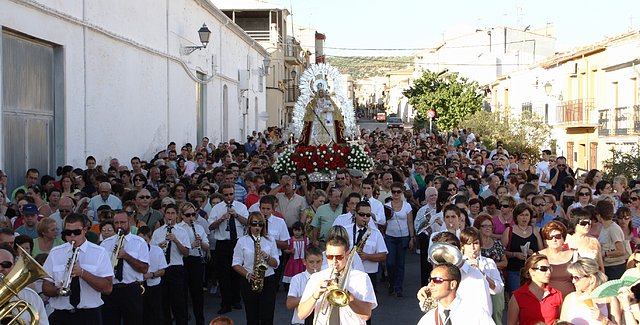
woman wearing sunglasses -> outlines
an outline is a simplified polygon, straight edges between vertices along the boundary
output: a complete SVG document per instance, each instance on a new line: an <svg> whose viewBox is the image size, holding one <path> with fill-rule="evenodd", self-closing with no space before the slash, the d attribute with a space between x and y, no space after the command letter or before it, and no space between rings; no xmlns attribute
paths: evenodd
<svg viewBox="0 0 640 325"><path fill-rule="evenodd" d="M395 181L391 186L392 200L387 205L393 209L393 217L387 220L387 226L385 238L385 243L389 252L387 256L387 267L389 274L389 295L403 296L403 284L405 269L405 257L408 249L413 250L415 243L415 232L413 224L412 206L403 198L404 184Z"/></svg>
<svg viewBox="0 0 640 325"><path fill-rule="evenodd" d="M634 223L634 227L636 223L640 226L640 189L633 189L629 194L629 203L630 201L629 207L631 211L632 219Z"/></svg>
<svg viewBox="0 0 640 325"><path fill-rule="evenodd" d="M515 217L515 224L503 233L501 241L507 250L506 255L508 259L506 283L507 292L510 293L517 289L520 285L520 272L528 257L543 247L541 238L539 236L539 232L531 225L531 221L534 215L534 211L532 207L525 203L520 203L512 210ZM528 250L523 250L524 245L528 245Z"/></svg>
<svg viewBox="0 0 640 325"><path fill-rule="evenodd" d="M583 208L587 206L592 205L592 190L588 185L584 184L577 187L576 194L577 201L570 206L567 211L567 214L571 214L571 211L576 208Z"/></svg>
<svg viewBox="0 0 640 325"><path fill-rule="evenodd" d="M241 294L244 302L246 319L248 324L273 324L277 283L274 269L278 267L279 261L278 251L275 242L268 237L265 219L260 212L252 212L249 216L247 224L247 233L244 237L239 238L235 246L233 254L232 266L235 271L246 280L240 282ZM262 261L267 268L264 274L262 291L258 291L251 290L256 281L260 280L254 272L254 263L257 260ZM257 241L259 241L260 252L256 252Z"/></svg>
<svg viewBox="0 0 640 325"><path fill-rule="evenodd" d="M590 213L585 209L581 208L577 208L572 211L570 219L570 230L565 242L568 248L576 251L580 257L590 258L595 260L597 262L600 271L604 271L604 267L600 244L597 238L594 237L589 234L592 227L592 222Z"/></svg>
<svg viewBox="0 0 640 325"><path fill-rule="evenodd" d="M507 325L532 325L541 322L551 325L559 318L562 304L562 296L561 292L551 287L549 283L551 276L552 268L546 256L541 254L536 254L527 259L521 272L521 280L522 286L518 289L514 291L507 308L508 312Z"/></svg>
<svg viewBox="0 0 640 325"><path fill-rule="evenodd" d="M543 227L541 233L545 241L547 248L543 249L539 253L547 256L549 263L553 268L551 275L549 284L554 288L560 291L564 297L575 290L571 276L567 270L570 264L574 259L574 254L572 250L565 246L565 241L567 234L567 227L560 221L553 220Z"/></svg>
<svg viewBox="0 0 640 325"><path fill-rule="evenodd" d="M631 222L631 218L632 218L630 209L626 207L621 207L616 211L615 218L616 222L622 230L625 237L624 243L625 249L630 254L640 245L640 241L637 228L633 227Z"/></svg>
<svg viewBox="0 0 640 325"><path fill-rule="evenodd" d="M590 295L594 289L605 282L607 278L603 273L598 270L598 265L593 259L585 258L581 258L569 265L568 270L576 289L575 292L569 294L565 299L562 307L560 319L575 325L592 324L622 324L620 304L615 297L596 299L591 299Z"/></svg>

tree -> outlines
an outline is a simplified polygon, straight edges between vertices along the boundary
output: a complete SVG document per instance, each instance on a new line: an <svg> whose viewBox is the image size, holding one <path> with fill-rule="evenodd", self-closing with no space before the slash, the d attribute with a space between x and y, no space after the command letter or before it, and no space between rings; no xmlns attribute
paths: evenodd
<svg viewBox="0 0 640 325"><path fill-rule="evenodd" d="M469 128L477 135L488 148L494 148L498 140L502 141L505 148L510 152L526 153L535 160L540 154L541 150L549 146L547 142L551 136L551 128L541 117L526 111L518 118L501 116L498 112L479 111L465 119L460 125L460 127Z"/></svg>
<svg viewBox="0 0 640 325"><path fill-rule="evenodd" d="M429 71L423 73L422 77L414 81L413 85L402 94L409 99L409 103L413 106L416 112L414 127L419 128L428 123L429 119L427 112L432 109L436 111L436 123L439 130L450 131L455 127L459 126L462 121L468 116L482 109L482 95L477 93L479 87L477 82L468 80L467 78L459 77L457 73L446 74Z"/></svg>
<svg viewBox="0 0 640 325"><path fill-rule="evenodd" d="M629 151L620 151L615 149L611 149L612 157L604 161L604 179L612 181L615 176L622 175L626 176L628 180L636 179L640 178L640 145L636 145Z"/></svg>

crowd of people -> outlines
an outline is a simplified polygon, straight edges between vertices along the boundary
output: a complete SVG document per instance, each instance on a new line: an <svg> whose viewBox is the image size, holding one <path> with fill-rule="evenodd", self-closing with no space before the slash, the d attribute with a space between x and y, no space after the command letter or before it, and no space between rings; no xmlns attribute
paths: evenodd
<svg viewBox="0 0 640 325"><path fill-rule="evenodd" d="M413 296L416 288L404 288L406 256L412 251L420 254L420 285L417 302L425 313L418 324L601 324L638 324L640 286L623 287L616 296L592 299L591 292L605 281L629 277L640 280L639 228L640 224L640 181L617 176L607 181L599 169L577 176L564 158L544 149L538 157L507 151L502 142L488 149L470 129L439 135L418 131L361 130L361 144L376 162L373 170L339 169L331 182L316 182L303 171L277 174L272 166L288 146L276 129L250 135L244 144L233 140L215 145L206 137L196 146L171 143L149 160L132 157L127 166L114 157L103 167L90 155L85 166L60 166L55 177L28 168L21 186L8 190L6 174L0 171L0 273L9 274L21 254L28 254L38 261L50 277L36 281L17 295L38 310L41 324L171 324L204 323L205 291L221 296L217 323L231 322L224 315L235 309L244 309L247 324L273 324L277 292L286 292L286 307L293 310L291 324L375 324L372 310L379 307L375 292L395 297ZM428 252L440 244L460 252L461 260L436 263Z"/></svg>

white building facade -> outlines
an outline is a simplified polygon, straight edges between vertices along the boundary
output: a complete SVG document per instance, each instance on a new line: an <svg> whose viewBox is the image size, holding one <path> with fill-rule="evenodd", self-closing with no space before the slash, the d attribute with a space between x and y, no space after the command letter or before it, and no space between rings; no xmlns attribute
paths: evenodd
<svg viewBox="0 0 640 325"><path fill-rule="evenodd" d="M0 2L0 25L3 29L0 44L0 86L2 90L0 134L0 166L15 182L20 182L27 167L36 167L43 173L51 173L60 165L84 166L85 156L94 155L100 164L106 164L111 157L117 157L124 161L135 155L148 160L170 142L197 144L204 135L214 143L233 138L241 141L254 130L264 130L267 119L263 61L268 56L267 52L207 0L67 1L41 0L8 0ZM184 46L201 46L197 31L204 23L211 32L208 46L186 55Z"/></svg>

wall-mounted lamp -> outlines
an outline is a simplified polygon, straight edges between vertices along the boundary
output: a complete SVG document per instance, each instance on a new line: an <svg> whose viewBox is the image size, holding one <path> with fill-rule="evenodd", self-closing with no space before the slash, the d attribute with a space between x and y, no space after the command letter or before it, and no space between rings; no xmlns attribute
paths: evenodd
<svg viewBox="0 0 640 325"><path fill-rule="evenodd" d="M549 95L551 93L552 89L552 84L550 82L546 82L544 85L544 90L547 95Z"/></svg>
<svg viewBox="0 0 640 325"><path fill-rule="evenodd" d="M269 74L269 69L271 61L271 59L270 57L266 57L263 61L263 66L261 67L259 67L260 74L261 76L265 76Z"/></svg>
<svg viewBox="0 0 640 325"><path fill-rule="evenodd" d="M192 53L196 50L203 49L208 45L211 32L206 25L204 22L202 26L198 31L199 38L202 44L202 46L186 46L181 48L181 53L184 55L188 55Z"/></svg>

